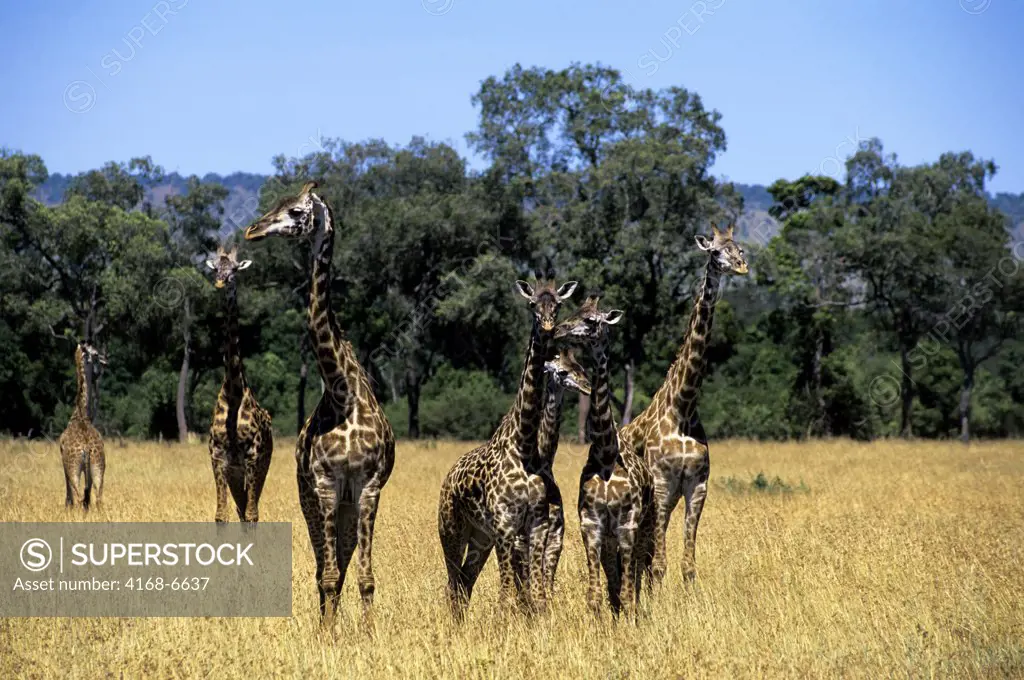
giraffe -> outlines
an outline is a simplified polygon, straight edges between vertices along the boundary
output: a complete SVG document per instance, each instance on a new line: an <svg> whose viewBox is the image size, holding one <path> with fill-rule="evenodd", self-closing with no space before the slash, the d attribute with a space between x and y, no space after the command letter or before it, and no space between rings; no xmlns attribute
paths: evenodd
<svg viewBox="0 0 1024 680"><path fill-rule="evenodd" d="M66 507L71 508L79 502L85 511L90 507L92 489L95 485L97 509L101 507L105 464L104 447L102 437L90 420L88 406L91 397L89 384L86 374L87 366L107 365L107 358L91 345L85 342L78 342L75 353L77 392L75 406L68 424L59 440L59 444L66 485ZM84 475L84 486L80 489L79 484Z"/></svg>
<svg viewBox="0 0 1024 680"><path fill-rule="evenodd" d="M684 342L662 385L655 394L649 406L622 430L622 438L632 444L645 459L654 475L657 515L652 573L654 580L660 582L666 571L666 535L671 515L681 496L685 506L683 576L689 582L696 576L695 551L696 533L706 496L710 468L708 442L696 409L699 392L706 366L705 353L722 276L727 273L745 275L749 271L742 249L733 239L733 225L723 232L712 226L713 238L696 235L697 246L708 254L702 287L695 300Z"/></svg>
<svg viewBox="0 0 1024 680"><path fill-rule="evenodd" d="M308 181L297 195L284 197L245 231L245 239L255 241L274 236L290 239L313 237L312 268L307 318L311 341L325 390L298 436L296 447L297 482L299 497L315 558L322 628L332 630L346 570L358 545L358 583L365 629L372 630L372 606L375 584L372 566L373 533L381 491L394 470L395 441L392 429L374 394L368 376L359 363L354 350L337 323L330 300L331 264L335 234L334 214L329 204L313 191L318 184Z"/></svg>
<svg viewBox="0 0 1024 680"><path fill-rule="evenodd" d="M548 520L548 534L545 542L543 562L544 579L549 595L553 593L555 575L562 551L564 532L564 513L561 493L554 479L552 467L558 444L563 399L566 388L587 395L591 394L591 387L584 368L577 361L568 349L555 356L552 360L545 363L545 370L548 375L544 404L538 436L538 450L542 464L542 476L545 486Z"/></svg>
<svg viewBox="0 0 1024 680"><path fill-rule="evenodd" d="M543 566L549 524L547 495L537 441L543 403L545 362L550 359L553 334L559 307L574 291L577 282L569 282L556 289L553 282L538 282L536 288L521 280L515 284L519 293L528 300L533 312L533 325L516 398L490 440L460 457L446 476L441 487L438 514L438 527L448 575L447 593L452 614L456 621L461 621L480 572L493 548L497 556L503 602L516 594L521 610L541 612L547 608Z"/></svg>
<svg viewBox="0 0 1024 680"><path fill-rule="evenodd" d="M236 273L251 266L251 260L237 260L237 249L226 251L220 247L215 258L207 260L206 264L214 273L215 288L225 289L224 305L225 325L225 374L214 409L209 435L209 448L217 494L216 523L228 522L227 496L230 488L240 522L258 522L258 504L271 461L273 446L273 434L270 414L261 407L246 380L239 344L237 292Z"/></svg>
<svg viewBox="0 0 1024 680"><path fill-rule="evenodd" d="M588 604L594 615L599 615L601 608L600 570L604 570L610 607L615 618L624 610L627 619L636 620L643 574L649 567L653 546L654 518L654 481L649 467L631 444L619 435L615 425L610 399L608 326L616 324L624 317L621 310L599 311L597 296L589 296L573 316L558 325L555 339L587 348L593 361L591 405L589 415L592 442L581 474L578 507L582 536L588 563Z"/></svg>

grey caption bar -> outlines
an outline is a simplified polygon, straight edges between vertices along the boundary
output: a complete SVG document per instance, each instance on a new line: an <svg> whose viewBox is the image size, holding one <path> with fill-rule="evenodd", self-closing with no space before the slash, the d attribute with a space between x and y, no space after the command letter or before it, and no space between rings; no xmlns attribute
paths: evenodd
<svg viewBox="0 0 1024 680"><path fill-rule="evenodd" d="M0 617L289 617L292 612L292 533L290 523L229 524L201 523L0 523Z"/></svg>

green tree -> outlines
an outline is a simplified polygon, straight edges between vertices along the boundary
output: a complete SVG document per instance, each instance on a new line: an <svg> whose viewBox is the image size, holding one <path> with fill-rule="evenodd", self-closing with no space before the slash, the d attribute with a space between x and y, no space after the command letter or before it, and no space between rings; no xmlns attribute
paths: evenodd
<svg viewBox="0 0 1024 680"><path fill-rule="evenodd" d="M725 135L719 125L720 114L705 109L700 97L678 86L663 90L637 89L625 83L617 70L598 65L574 64L562 71L514 66L500 78L487 78L473 100L481 112L478 130L467 136L474 148L491 161L490 178L503 188L501 224L509 225L505 233L526 235L523 268L549 275L557 267L566 277L581 280L589 292L602 291L611 303L629 310L626 326L613 353L624 371L623 399L617 400L624 422L629 422L633 410L636 366L647 359L648 338L659 326L680 326L697 266L692 237L708 220L724 214L721 198L736 209L732 194L719 185L709 171L717 154L725 150ZM585 399L579 419L586 421Z"/></svg>
<svg viewBox="0 0 1024 680"><path fill-rule="evenodd" d="M181 305L176 325L183 342L182 357L176 394L176 414L179 441L187 442L189 429L186 414L190 383L189 377L191 356L193 349L193 329L197 316L210 316L211 304L210 289L202 273L206 256L218 246L217 236L223 211L223 203L228 195L228 190L219 184L201 183L198 177L193 175L188 180L185 194L169 196L166 201L167 209L169 257L176 266L167 276L165 287L170 298L166 300L174 312Z"/></svg>
<svg viewBox="0 0 1024 680"><path fill-rule="evenodd" d="M940 269L942 265L941 237L933 215L922 211L917 201L924 197L921 175L913 169L899 166L894 155L884 156L881 141L874 139L863 143L846 164L848 175L845 190L847 213L843 229L837 233L837 246L850 274L865 288L865 298L872 316L884 330L893 334L899 356L901 410L900 431L903 436L911 436L913 432L914 366L911 353L930 327L941 285Z"/></svg>

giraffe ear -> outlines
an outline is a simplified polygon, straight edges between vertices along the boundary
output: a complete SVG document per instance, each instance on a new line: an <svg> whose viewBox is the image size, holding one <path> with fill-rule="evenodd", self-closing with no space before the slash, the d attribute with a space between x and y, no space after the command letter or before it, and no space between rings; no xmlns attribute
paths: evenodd
<svg viewBox="0 0 1024 680"><path fill-rule="evenodd" d="M614 309L610 310L604 314L604 323L610 325L614 325L620 322L624 316L624 312L621 310Z"/></svg>
<svg viewBox="0 0 1024 680"><path fill-rule="evenodd" d="M578 282L574 281L564 283L558 290L556 294L561 301L568 299L573 293L578 285Z"/></svg>
<svg viewBox="0 0 1024 680"><path fill-rule="evenodd" d="M534 291L532 287L528 282L521 280L515 280L515 287L522 296L529 300L533 300Z"/></svg>
<svg viewBox="0 0 1024 680"><path fill-rule="evenodd" d="M237 269L239 270L243 270L247 268L252 264L252 260L243 260L238 263Z"/></svg>
<svg viewBox="0 0 1024 680"><path fill-rule="evenodd" d="M712 247L712 242L704 235L699 234L695 236L695 240L699 248L704 251L709 251Z"/></svg>
<svg viewBox="0 0 1024 680"><path fill-rule="evenodd" d="M214 270L218 269L217 268L217 264L213 259L210 259L206 260L206 265L209 269Z"/></svg>
<svg viewBox="0 0 1024 680"><path fill-rule="evenodd" d="M304 195L308 193L319 186L316 181L309 181L304 184L302 188L300 193Z"/></svg>

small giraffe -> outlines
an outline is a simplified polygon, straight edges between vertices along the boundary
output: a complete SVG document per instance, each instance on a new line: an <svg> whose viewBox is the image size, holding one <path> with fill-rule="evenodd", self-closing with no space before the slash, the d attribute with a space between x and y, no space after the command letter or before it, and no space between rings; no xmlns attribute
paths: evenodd
<svg viewBox="0 0 1024 680"><path fill-rule="evenodd" d="M696 533L706 496L710 468L707 438L696 409L697 401L706 366L705 354L722 274L729 273L743 275L749 272L742 248L734 242L732 225L723 233L713 226L713 238L697 235L697 246L708 254L702 288L696 298L684 342L662 385L647 408L621 431L622 439L631 443L645 459L654 475L657 515L652 577L659 582L666 572L666 535L671 515L681 496L685 501L683 574L686 580L693 580L696 574L695 555Z"/></svg>
<svg viewBox="0 0 1024 680"><path fill-rule="evenodd" d="M358 584L366 629L372 629L371 612L375 586L372 564L372 542L380 495L394 468L395 442L392 429L376 398L367 375L359 363L354 350L337 323L330 300L331 266L335 234L334 214L329 204L313 191L318 184L308 181L297 196L285 197L246 230L245 239L253 241L276 235L289 239L313 237L311 281L307 317L311 341L325 389L323 395L297 437L296 456L299 497L315 557L322 627L332 629L347 568L358 545Z"/></svg>
<svg viewBox="0 0 1024 680"><path fill-rule="evenodd" d="M273 434L270 414L261 407L246 380L239 344L236 273L251 266L251 260L237 260L237 248L230 251L219 248L216 258L207 261L207 266L214 271L215 288L226 289L224 304L225 324L225 375L214 409L209 436L209 447L217 494L216 522L228 522L227 494L230 489L240 521L258 522L258 504L271 461L273 446Z"/></svg>
<svg viewBox="0 0 1024 680"><path fill-rule="evenodd" d="M79 502L85 511L90 508L92 487L96 489L96 507L101 507L105 465L105 457L102 437L90 420L88 406L91 397L86 371L88 365L93 368L96 364L107 365L107 358L87 342L79 342L75 352L77 391L75 407L68 424L59 441L66 485L66 507L70 508ZM80 490L79 482L84 475L84 485Z"/></svg>
<svg viewBox="0 0 1024 680"><path fill-rule="evenodd" d="M540 612L546 610L546 592L543 567L545 546L548 535L548 503L537 439L543 405L545 362L551 358L552 339L559 307L574 291L577 282L569 282L556 289L553 283L541 282L534 288L524 281L515 281L518 292L530 302L534 317L522 375L515 401L488 442L460 457L445 478L441 488L438 515L439 533L448 574L448 596L452 614L457 621L462 619L476 580L492 549L497 552L502 598L505 602L515 593L522 610Z"/></svg>
<svg viewBox="0 0 1024 680"><path fill-rule="evenodd" d="M565 524L562 497L554 478L552 467L559 441L562 407L564 394L567 389L586 395L591 394L591 387L584 368L576 361L569 349L555 356L552 360L545 363L545 370L548 375L544 405L538 437L538 449L542 464L542 476L545 486L549 527L544 549L543 570L549 594L553 593L555 576L562 550ZM521 560L526 558L525 541L521 551Z"/></svg>
<svg viewBox="0 0 1024 680"><path fill-rule="evenodd" d="M628 619L636 620L639 603L643 572L648 570L653 549L654 514L654 482L650 469L631 444L621 438L616 429L610 399L608 326L618 323L624 315L621 310L599 311L597 297L590 296L575 314L559 325L555 335L556 340L585 346L590 351L594 364L591 382L593 393L589 415L592 441L584 468L581 474L578 507L582 535L588 563L588 605L597 616L601 608L600 570L604 570L610 606L615 618L623 608Z"/></svg>

